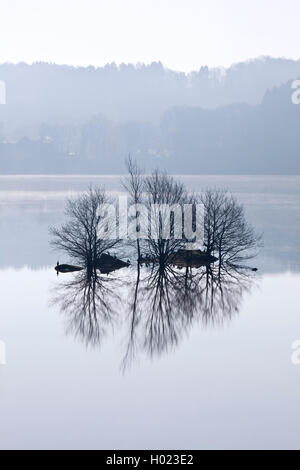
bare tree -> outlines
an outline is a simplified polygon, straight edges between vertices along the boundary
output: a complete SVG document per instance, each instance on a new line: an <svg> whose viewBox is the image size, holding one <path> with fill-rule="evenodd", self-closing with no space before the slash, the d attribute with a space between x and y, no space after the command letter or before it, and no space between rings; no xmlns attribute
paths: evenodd
<svg viewBox="0 0 300 470"><path fill-rule="evenodd" d="M142 169L138 165L136 160L133 160L131 156L129 155L126 161L126 165L128 173L128 176L122 180L122 184L124 188L128 193L130 197L130 203L136 207L135 212L135 218L139 217L138 216L138 204L142 204L144 185L144 178ZM140 240L138 237L136 241L137 248L138 260L140 260L141 256L141 245Z"/></svg>
<svg viewBox="0 0 300 470"><path fill-rule="evenodd" d="M183 235L183 205L189 203L190 199L184 184L178 181L165 173L155 170L150 176L145 177L145 190L146 204L151 215L151 230L149 230L147 242L147 254L152 260L154 259L161 263L166 263L176 251L185 246ZM157 208L156 214L153 214L153 207ZM164 234L166 226L168 230L168 234ZM152 229L156 233L153 237ZM180 232L176 237L176 231ZM178 210L178 215L175 214Z"/></svg>
<svg viewBox="0 0 300 470"><path fill-rule="evenodd" d="M52 236L51 244L56 249L64 253L73 261L77 262L80 266L84 267L90 272L97 267L97 264L102 254L116 245L118 241L112 234L107 233L106 237L99 237L100 229L102 228L104 221L99 214L100 209L106 207L109 201L104 190L90 188L87 192L76 198L68 200L65 214L69 221L60 228L53 227L49 229ZM111 229L108 223L108 231ZM112 221L116 223L116 220Z"/></svg>
<svg viewBox="0 0 300 470"><path fill-rule="evenodd" d="M257 235L246 219L244 208L232 195L225 191L215 190L209 189L202 195L201 200L204 206L205 212L205 225L204 229L205 237L205 247L207 252L218 257L218 263L220 267L226 264L234 267L247 268L245 263L257 255L257 251L261 243L261 236Z"/></svg>

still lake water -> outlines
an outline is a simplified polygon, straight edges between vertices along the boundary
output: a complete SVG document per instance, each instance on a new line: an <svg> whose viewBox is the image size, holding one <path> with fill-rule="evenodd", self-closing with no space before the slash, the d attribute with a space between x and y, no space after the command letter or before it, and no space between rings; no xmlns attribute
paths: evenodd
<svg viewBox="0 0 300 470"><path fill-rule="evenodd" d="M49 247L49 226L62 223L65 198L85 189L92 183L105 185L112 193L120 191L119 179L115 177L18 177L0 176L0 277L1 293L0 338L6 345L7 364L0 367L0 449L9 449L243 449L275 448L300 449L300 368L291 363L292 343L300 338L300 177L247 177L195 176L182 178L191 190L196 191L210 187L228 187L245 205L248 218L259 232L264 233L264 245L259 258L253 262L260 269L252 289L243 293L234 314L214 323L194 322L175 345L150 357L146 349L140 348L129 367L124 370L121 365L127 341L126 291L118 308L119 323L107 328L100 347L89 347L71 332L58 305L52 303L53 294L64 280L63 276L56 277L53 268L58 258Z"/></svg>

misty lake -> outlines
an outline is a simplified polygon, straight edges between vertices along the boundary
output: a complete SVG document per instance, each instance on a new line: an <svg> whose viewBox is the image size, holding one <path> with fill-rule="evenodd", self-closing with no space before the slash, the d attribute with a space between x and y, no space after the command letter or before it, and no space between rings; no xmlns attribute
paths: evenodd
<svg viewBox="0 0 300 470"><path fill-rule="evenodd" d="M141 333L140 340L128 367L124 367L124 356L128 343L130 317L127 312L133 290L128 281L135 274L131 268L120 271L121 284L119 288L122 300L114 305L118 319L101 330L101 344L86 341L71 327L66 314L53 299L65 279L63 275L57 277L54 268L59 256L49 247L49 226L63 222L66 198L87 189L90 184L102 185L116 195L121 189L118 176L0 176L0 273L1 293L0 338L6 344L6 365L0 365L0 449L9 449L249 449L300 449L300 367L292 364L292 343L300 339L299 303L300 269L300 177L246 176L194 176L181 177L189 189L196 192L211 187L227 188L245 205L247 217L257 231L263 233L264 245L258 258L251 263L258 269L250 289L232 293L230 314L205 321L201 314L185 328L176 312L176 339L167 344L150 349L147 328Z"/></svg>

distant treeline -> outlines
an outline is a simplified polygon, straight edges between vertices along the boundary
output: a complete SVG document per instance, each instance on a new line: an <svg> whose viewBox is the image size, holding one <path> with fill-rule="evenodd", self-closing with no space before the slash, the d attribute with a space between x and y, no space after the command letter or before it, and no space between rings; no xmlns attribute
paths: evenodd
<svg viewBox="0 0 300 470"><path fill-rule="evenodd" d="M291 82L267 93L260 105L235 104L211 110L195 107L174 107L166 112L158 124L138 122L116 123L101 115L96 116L82 124L56 125L41 125L38 138L32 139L25 137L14 143L5 142L0 143L0 172L4 174L15 173L33 174L50 173L122 173L124 169L124 159L129 153L147 169L156 166L167 169L170 173L235 174L300 174L300 106L293 105L291 101Z"/></svg>
<svg viewBox="0 0 300 470"><path fill-rule="evenodd" d="M25 64L0 64L0 78L6 85L6 104L0 106L0 173L118 173L123 171L123 158L130 153L146 167L160 166L174 173L299 173L299 107L291 104L291 82L300 77L300 61L281 59L263 58L238 64L225 70L202 67L197 71L187 74L166 70L161 63L118 66L111 64L101 68L61 66L47 63Z"/></svg>
<svg viewBox="0 0 300 470"><path fill-rule="evenodd" d="M255 60L235 64L227 69L199 66L199 70L187 74L165 69L161 63L131 65L127 63L117 66L113 63L101 68L87 67L74 67L44 63L26 64L0 64L0 80L5 81L7 94L7 104L0 107L0 121L3 125L5 137L35 137L42 123L55 125L84 123L95 115L100 113L115 122L158 122L163 114L170 108L179 106L212 108L230 105L235 103L260 104L267 91L300 77L300 61L269 58L260 58Z"/></svg>

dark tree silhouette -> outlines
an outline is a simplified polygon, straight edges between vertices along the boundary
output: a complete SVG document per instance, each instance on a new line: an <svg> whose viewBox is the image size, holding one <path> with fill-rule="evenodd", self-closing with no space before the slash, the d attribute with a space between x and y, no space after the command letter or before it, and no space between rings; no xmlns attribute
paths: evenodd
<svg viewBox="0 0 300 470"><path fill-rule="evenodd" d="M248 268L245 263L254 258L261 243L262 236L256 234L254 230L247 221L245 214L244 208L232 195L225 191L209 189L201 197L201 202L203 203L205 212L204 226L205 242L205 250L210 254L216 256L219 260L219 266L230 265L231 267Z"/></svg>
<svg viewBox="0 0 300 470"><path fill-rule="evenodd" d="M50 230L52 237L51 243L54 248L61 251L72 260L88 270L90 275L92 270L96 269L102 254L115 246L118 242L109 223L105 224L107 220L99 216L99 209L107 206L109 201L104 190L90 188L89 191L76 198L68 199L66 210L67 223L59 228L52 227ZM107 224L107 236L102 238L98 235L105 227Z"/></svg>
<svg viewBox="0 0 300 470"><path fill-rule="evenodd" d="M183 206L192 201L183 183L170 176L156 169L151 175L146 177L144 182L145 192L145 200L148 210L151 215L151 230L149 230L145 247L147 256L151 259L155 259L160 263L166 263L169 258L180 249L185 247L185 243L183 229ZM157 209L153 212L153 206Z"/></svg>
<svg viewBox="0 0 300 470"><path fill-rule="evenodd" d="M128 192L130 199L130 203L135 206L135 213L134 218L137 219L139 213L138 208L139 204L143 203L144 179L143 173L142 169L138 166L137 162L129 155L128 159L126 161L126 165L128 173L127 177L123 178L122 182L124 189ZM137 249L138 261L139 261L141 257L141 240L137 237L136 244Z"/></svg>

